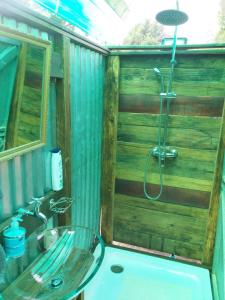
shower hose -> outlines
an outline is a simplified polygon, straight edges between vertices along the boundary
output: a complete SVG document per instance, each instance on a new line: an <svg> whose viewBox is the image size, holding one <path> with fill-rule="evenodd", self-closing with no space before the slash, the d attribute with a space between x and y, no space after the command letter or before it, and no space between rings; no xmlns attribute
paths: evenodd
<svg viewBox="0 0 225 300"><path fill-rule="evenodd" d="M159 122L158 131L158 141L157 145L158 151L158 155L157 160L158 158L159 178L159 186L160 186L158 194L154 196L150 195L150 194L147 188L148 176L148 171L150 168L150 163L152 154L151 150L148 152L144 169L144 194L147 199L152 200L158 200L162 194L163 188L163 168L165 165L165 161L166 145L168 130L168 118L170 110L170 99L166 99L166 111L167 112L163 113L163 102L165 98L164 93L165 88L164 87L164 82L162 74L161 77L161 82L160 105ZM170 68L168 84L167 91L167 95L171 94L172 88L172 84L174 69L176 63L175 58L176 49L177 33L177 27L176 25L174 34L172 52L172 57L170 63ZM162 128L163 127L163 140L162 142L161 134ZM160 72L156 67L156 69L153 70L157 70Z"/></svg>

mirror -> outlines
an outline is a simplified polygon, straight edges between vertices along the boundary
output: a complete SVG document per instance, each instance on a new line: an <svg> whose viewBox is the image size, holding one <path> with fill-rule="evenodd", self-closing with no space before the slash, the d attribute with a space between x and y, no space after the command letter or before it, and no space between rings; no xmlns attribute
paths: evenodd
<svg viewBox="0 0 225 300"><path fill-rule="evenodd" d="M51 43L7 28L0 25L0 119L0 160L6 158L10 158L41 146L45 143L48 94L50 73L50 59Z"/></svg>

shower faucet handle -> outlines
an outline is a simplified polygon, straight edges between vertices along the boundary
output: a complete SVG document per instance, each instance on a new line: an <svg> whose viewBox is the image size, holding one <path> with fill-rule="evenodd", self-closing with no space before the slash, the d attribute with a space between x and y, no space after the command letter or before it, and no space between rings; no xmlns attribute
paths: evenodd
<svg viewBox="0 0 225 300"><path fill-rule="evenodd" d="M176 98L176 93L174 92L171 92L167 93L167 98Z"/></svg>

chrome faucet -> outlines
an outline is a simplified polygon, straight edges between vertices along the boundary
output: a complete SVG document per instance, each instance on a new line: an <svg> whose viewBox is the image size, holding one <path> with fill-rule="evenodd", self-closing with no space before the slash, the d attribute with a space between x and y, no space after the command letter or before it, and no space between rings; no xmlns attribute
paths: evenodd
<svg viewBox="0 0 225 300"><path fill-rule="evenodd" d="M48 220L46 216L40 211L40 207L44 198L45 197L39 197L41 198L36 197L32 197L32 200L28 203L30 204L34 204L34 209L35 210L31 211L27 209L21 208L18 209L18 213L21 217L25 215L29 215L35 217L39 219L45 224L47 224Z"/></svg>
<svg viewBox="0 0 225 300"><path fill-rule="evenodd" d="M45 224L47 224L48 220L46 216L41 212L40 211L40 207L42 203L42 202L44 199L44 197L39 197L41 198L36 197L32 197L32 200L28 203L33 204L34 202L34 209L33 216L38 218Z"/></svg>

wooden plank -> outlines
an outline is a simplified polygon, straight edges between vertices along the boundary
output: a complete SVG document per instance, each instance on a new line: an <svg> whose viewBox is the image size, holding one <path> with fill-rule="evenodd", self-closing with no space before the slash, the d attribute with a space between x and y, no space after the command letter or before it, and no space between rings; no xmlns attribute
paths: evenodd
<svg viewBox="0 0 225 300"><path fill-rule="evenodd" d="M167 214L172 214L176 213L178 215L186 217L190 217L199 219L202 223L207 221L208 214L208 210L207 209L197 208L189 206L177 205L175 204L165 203L158 201L152 201L138 197L133 196L129 196L121 194L115 194L115 202L119 205L120 203L125 206L130 206L139 208L143 208L145 210L149 210Z"/></svg>
<svg viewBox="0 0 225 300"><path fill-rule="evenodd" d="M224 101L224 97L212 97L206 96L202 97L196 96L179 96L171 101L170 110L170 115L180 115L197 116L220 117L222 116L223 105ZM159 96L152 96L147 94L125 95L121 94L119 102L119 112L129 112L159 114L160 105L159 100L160 100Z"/></svg>
<svg viewBox="0 0 225 300"><path fill-rule="evenodd" d="M164 250L163 247L163 238L161 236L157 236L153 235L151 237L150 244L150 248L158 251L162 251Z"/></svg>
<svg viewBox="0 0 225 300"><path fill-rule="evenodd" d="M151 236L147 234L144 234L140 232L131 231L125 229L121 230L121 227L115 223L114 237L114 241L127 244L145 248L147 249L156 250L161 252L168 253L168 255L173 254L187 258L191 257L199 260L202 258L203 246L202 244L196 244L188 243L181 241L169 239L163 239L159 236Z"/></svg>
<svg viewBox="0 0 225 300"><path fill-rule="evenodd" d="M52 77L59 78L63 78L62 62L62 58L60 54L60 53L54 51L52 52L51 67L51 71L50 76Z"/></svg>
<svg viewBox="0 0 225 300"><path fill-rule="evenodd" d="M214 151L218 150L217 149L218 136L214 136L219 132L211 130L209 133L206 129L202 131L194 127L190 128L180 128L178 127L172 128L169 124L168 129L167 146L174 147L184 148L189 149ZM118 137L118 141L122 142L138 144L144 145L146 146L157 145L158 127L141 126L121 124L119 127ZM215 124L214 128L218 124L215 119Z"/></svg>
<svg viewBox="0 0 225 300"><path fill-rule="evenodd" d="M150 249L150 244L151 236L149 233L145 232L145 233L134 231L129 231L129 229L123 228L123 230L122 231L120 226L116 221L114 217L113 232L113 240L116 241L125 243L130 245L134 245L140 247L147 248L145 249Z"/></svg>
<svg viewBox="0 0 225 300"><path fill-rule="evenodd" d="M166 166L163 170L164 178L164 185L169 186L205 191L211 191L213 176L213 172L215 164L213 159L217 156L215 151L200 150L203 152L199 156L199 150L180 148L176 147L179 156L174 160L167 161ZM122 179L143 182L146 163L149 163L149 170L150 178L148 178L148 182L155 184L159 184L159 169L157 160L151 156L150 160L146 158L150 148L148 146L129 143L118 143L117 148L117 155L116 176L118 179Z"/></svg>
<svg viewBox="0 0 225 300"><path fill-rule="evenodd" d="M188 243L181 241L174 240L165 238L163 241L163 252L166 252L177 255L177 256L181 256L189 258L191 257L195 259L201 260L204 246L203 244L194 244Z"/></svg>
<svg viewBox="0 0 225 300"><path fill-rule="evenodd" d="M214 175L213 187L212 188L210 203L208 223L206 232L204 249L203 260L203 264L209 267L212 267L213 255L215 241L217 221L219 208L219 202L221 190L221 184L223 169L223 162L225 147L225 105L224 105L222 126L221 127L220 138L216 160L216 165Z"/></svg>
<svg viewBox="0 0 225 300"><path fill-rule="evenodd" d="M161 248L159 247L160 243L160 238L174 240L179 242L190 243L194 245L202 245L204 241L205 230L207 222L207 210L201 209L197 209L181 206L156 202L140 199L140 206L139 203L139 199L137 198L120 195L116 195L115 202L115 223L118 230L122 231L124 230L132 232L139 232L143 234L150 234L155 237L153 245L157 241L158 249L154 250L165 250L161 243ZM152 204L155 209L150 209ZM193 259L198 257L192 256ZM194 248L192 254L195 253Z"/></svg>
<svg viewBox="0 0 225 300"><path fill-rule="evenodd" d="M200 116L195 117L191 116L169 116L168 123L168 132L167 145L169 146L195 149L216 150L218 145L221 118L200 117ZM158 115L127 113L119 113L118 136L118 141L129 142L150 145L155 143L156 146L157 140L159 119ZM162 118L162 126L164 123L163 116Z"/></svg>
<svg viewBox="0 0 225 300"><path fill-rule="evenodd" d="M42 84L42 78L43 80L42 76L44 75L36 72L30 71L28 72L26 72L25 76L25 80L24 82L25 86L31 87L37 89L39 88L41 92Z"/></svg>
<svg viewBox="0 0 225 300"><path fill-rule="evenodd" d="M109 57L107 61L106 69L105 90L104 124L103 146L102 177L101 195L102 201L102 234L106 243L111 243L113 234L113 212L114 200L115 178L116 147L117 133L118 104L119 96L119 57Z"/></svg>
<svg viewBox="0 0 225 300"><path fill-rule="evenodd" d="M181 82L185 85L188 81L190 83L193 82L197 82L208 85L214 84L223 83L225 78L225 72L223 66L225 62L224 60L222 67L214 68L207 68L207 66L204 67L194 68L191 66L188 68L183 68L180 66L175 67L174 71L173 82L174 87L177 83ZM126 79L130 79L139 77L145 80L150 79L159 84L159 81L153 69L148 67L146 68L121 68L121 80ZM160 69L166 83L168 81L170 74L170 70L169 66L165 65L164 67Z"/></svg>
<svg viewBox="0 0 225 300"><path fill-rule="evenodd" d="M192 178L188 177L182 177L174 175L164 175L163 181L165 185L172 187L183 188L198 190L208 192L210 192L212 187L212 182L208 180ZM116 175L117 178L122 179L134 181L142 181L143 183L144 176L143 169L137 168L139 169L133 169L134 163L133 164L125 165L118 164L117 166ZM151 173L151 179L148 179L148 182L150 182L154 184L159 184L159 174L157 173ZM135 165L135 167L137 163L136 161Z"/></svg>
<svg viewBox="0 0 225 300"><path fill-rule="evenodd" d="M191 207L195 207L208 209L210 200L210 192L201 191L197 190L173 187L167 186L164 184L162 193L158 201L170 203L190 206ZM120 194L146 199L145 194L144 196L143 182L139 182L135 181L120 179L116 179L115 192ZM157 195L160 189L160 185L152 184L147 184L147 190L153 195Z"/></svg>
<svg viewBox="0 0 225 300"><path fill-rule="evenodd" d="M21 114L21 118L24 118L20 122L18 130L17 146L26 144L36 141L40 139L40 125L39 123L40 119L35 117L35 116Z"/></svg>
<svg viewBox="0 0 225 300"><path fill-rule="evenodd" d="M166 213L163 211L157 211L143 208L139 207L128 206L121 203L116 203L114 208L115 214L115 221L121 228L121 230L125 228L139 232L152 234L153 235L157 235L163 238L167 238L193 243L204 243L205 231L207 220L208 219L202 220L198 218L189 217L189 216L178 215L176 211L173 213Z"/></svg>
<svg viewBox="0 0 225 300"><path fill-rule="evenodd" d="M34 72L38 73L42 75L43 71L43 64L39 63L44 61L45 49L42 47L37 45L33 45L28 43L27 57L27 61L26 70L29 72Z"/></svg>
<svg viewBox="0 0 225 300"><path fill-rule="evenodd" d="M111 56L122 56L126 55L128 56L132 56L136 55L137 56L141 56L152 55L152 56L156 55L158 56L159 54L163 56L164 55L171 55L172 53L172 51L167 48L164 50L159 49L157 50L154 49L148 50L149 49L145 50L115 50L110 53ZM182 55L191 54L195 56L208 55L224 55L225 51L224 49L197 49L199 50L194 49L182 50L178 49L180 50L176 50L176 54L178 55Z"/></svg>
<svg viewBox="0 0 225 300"><path fill-rule="evenodd" d="M213 138L217 138L219 139L221 123L222 118L218 117L218 118L205 117L197 116L188 116L177 115L169 117L168 123L169 128L177 128L181 127L185 129L189 129L194 126L197 130L202 131L212 131L210 133ZM119 120L118 118L119 125L125 124L128 125L147 126L158 127L159 121L159 115L142 114L136 113L119 113Z"/></svg>
<svg viewBox="0 0 225 300"><path fill-rule="evenodd" d="M19 56L18 68L15 85L13 98L8 122L9 125L7 129L6 140L6 149L10 149L15 147L17 145L18 129L18 125L20 109L22 101L24 82L26 66L26 64L27 44L23 42L21 48Z"/></svg>
<svg viewBox="0 0 225 300"><path fill-rule="evenodd" d="M71 131L70 124L70 39L62 36L57 39L58 50L62 60L62 68L64 76L63 78L57 78L56 81L56 126L57 144L60 149L62 153L63 169L63 180L64 184L63 191L65 196L71 197L71 162L70 139L71 138L70 131ZM59 225L67 225L71 223L71 211L67 209L67 212L59 217Z"/></svg>
<svg viewBox="0 0 225 300"><path fill-rule="evenodd" d="M193 70L189 70L183 69L183 73L182 78L186 79L181 81L174 71L173 90L175 90L177 95L188 96L224 96L224 75L221 70L220 75L220 80L216 82L214 78L215 70L213 69L208 69L208 75L205 79L204 76L205 72L200 72L200 70L198 74L193 73ZM120 71L120 83L121 87L120 90L120 94L124 94L128 95L135 94L144 94L155 95L160 93L160 85L155 74L152 69L128 68L122 68ZM176 69L176 72L181 72L181 70ZM164 70L168 72L168 68ZM200 80L196 80L197 77Z"/></svg>
<svg viewBox="0 0 225 300"><path fill-rule="evenodd" d="M181 81L185 86L186 81L193 82L204 82L209 84L207 85L216 84L220 82L223 83L225 78L225 71L223 67L225 65L225 61L222 61L222 64L216 68L208 68L206 64L203 69L203 67L195 68L192 67L188 68L182 68L181 66L177 66L174 70L174 75L173 80L175 83ZM169 69L164 68L166 69L162 69L162 71L166 80L168 80L170 69L168 68Z"/></svg>
<svg viewBox="0 0 225 300"><path fill-rule="evenodd" d="M41 118L42 108L42 88L38 89L28 86L24 85L23 90L22 99L20 109L18 116L18 123L17 142L16 144L17 146L26 144L30 142L40 140L41 138L41 134L42 122Z"/></svg>
<svg viewBox="0 0 225 300"><path fill-rule="evenodd" d="M225 60L223 55L217 56L219 55L208 54L202 55L194 58L192 54L187 53L183 55L176 54L176 61L177 63L175 68L192 69L202 69L205 67L208 69L220 69L225 64ZM171 58L171 55L158 55L151 56L153 55L139 56L121 56L121 68L142 68L146 69L146 67L152 70L156 67L161 69L169 66L169 62Z"/></svg>
<svg viewBox="0 0 225 300"><path fill-rule="evenodd" d="M162 45L158 44L160 45L119 45L121 46L115 45L110 45L108 48L114 51L115 50L138 50L155 49L159 49L163 50L167 49L171 49L171 46L169 45ZM177 49L186 49L184 50L192 49L196 49L194 50L200 49L221 48L225 48L225 44L223 43L212 43L208 44L191 44L177 45Z"/></svg>
<svg viewBox="0 0 225 300"><path fill-rule="evenodd" d="M41 115L41 99L42 95L41 91L30 87L24 86L23 95L23 99L20 110L21 113L26 113L35 116L40 119ZM40 125L40 120L39 122L39 127ZM39 137L40 139L40 135L39 133Z"/></svg>

